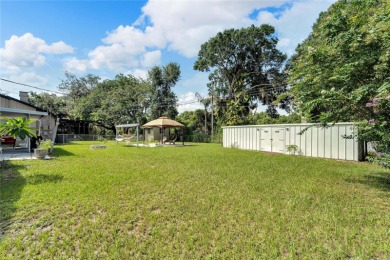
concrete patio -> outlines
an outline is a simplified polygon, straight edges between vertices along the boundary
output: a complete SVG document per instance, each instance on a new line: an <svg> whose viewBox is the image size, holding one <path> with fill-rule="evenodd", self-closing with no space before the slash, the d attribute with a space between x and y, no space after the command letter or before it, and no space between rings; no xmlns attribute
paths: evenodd
<svg viewBox="0 0 390 260"><path fill-rule="evenodd" d="M22 148L16 147L14 148L10 147L6 147L2 146L4 147L0 147L0 161L9 160L27 160L36 159L33 153L29 153L28 149L26 148Z"/></svg>

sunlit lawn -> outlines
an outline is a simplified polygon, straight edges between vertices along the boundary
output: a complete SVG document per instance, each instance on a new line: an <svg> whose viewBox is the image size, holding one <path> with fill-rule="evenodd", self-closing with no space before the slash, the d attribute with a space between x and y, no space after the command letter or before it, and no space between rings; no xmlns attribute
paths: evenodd
<svg viewBox="0 0 390 260"><path fill-rule="evenodd" d="M390 259L390 173L374 165L363 163L346 162L227 149L215 144L195 144L184 147L158 148L137 148L109 143L106 150L90 150L91 141L57 146L53 161L26 161L3 163L0 176L0 259L30 258L88 258L126 259L133 258L234 258L239 259L260 258L264 259L281 258L369 258Z"/></svg>

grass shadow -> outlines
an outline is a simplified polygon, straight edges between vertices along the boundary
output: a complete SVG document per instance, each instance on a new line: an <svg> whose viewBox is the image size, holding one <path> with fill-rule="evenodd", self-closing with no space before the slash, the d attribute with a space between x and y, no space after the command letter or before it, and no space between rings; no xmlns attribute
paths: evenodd
<svg viewBox="0 0 390 260"><path fill-rule="evenodd" d="M63 178L63 176L56 174L57 175L37 174L26 177L21 174L21 172L25 171L27 167L20 165L16 165L9 161L4 161L0 163L0 243L7 233L10 228L12 224L12 219L17 209L16 205L21 196L23 189L26 184L32 185L36 185L49 182L53 183L61 181Z"/></svg>
<svg viewBox="0 0 390 260"><path fill-rule="evenodd" d="M25 186L26 180L20 173L21 171L25 169L25 166L18 165L14 165L9 161L3 161L0 165L0 240L1 242L8 229L11 224L10 220L15 212L16 208L15 204L19 200L24 186Z"/></svg>
<svg viewBox="0 0 390 260"><path fill-rule="evenodd" d="M56 174L54 175L40 174L36 174L26 178L26 182L29 184L36 185L46 183L55 183L59 182L63 180L63 176L61 175Z"/></svg>
<svg viewBox="0 0 390 260"><path fill-rule="evenodd" d="M382 172L378 172L368 175L363 175L362 178L356 179L347 179L346 181L350 183L357 183L367 185L378 189L382 191L390 192L390 173Z"/></svg>
<svg viewBox="0 0 390 260"><path fill-rule="evenodd" d="M53 155L56 156L74 156L74 154L60 147L58 147L56 146L53 151Z"/></svg>

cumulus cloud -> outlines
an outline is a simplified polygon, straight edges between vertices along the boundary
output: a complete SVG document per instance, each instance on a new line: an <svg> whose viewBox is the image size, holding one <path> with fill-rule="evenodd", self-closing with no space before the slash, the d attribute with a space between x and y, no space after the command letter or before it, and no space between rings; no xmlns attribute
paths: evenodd
<svg viewBox="0 0 390 260"><path fill-rule="evenodd" d="M179 103L178 109L177 107L179 113L181 113L185 111L194 111L197 109L203 109L203 107L198 101L196 97L194 92L188 92L178 97L178 105Z"/></svg>
<svg viewBox="0 0 390 260"><path fill-rule="evenodd" d="M162 56L162 50L167 50L178 53L187 58L195 58L201 45L218 32L231 28L240 28L256 24L268 23L276 27L279 38L279 48L291 55L298 43L307 37L320 11L325 11L335 0L312 1L307 0L299 1L288 0L284 1L235 0L185 1L172 1L150 0L142 7L142 14L132 25L121 25L107 34L102 40L102 44L89 52L86 58L72 58L65 61L66 70L77 71L85 71L89 69L108 69L116 72L131 71L136 69L145 70L155 65L161 64ZM276 8L276 12L272 11L268 8Z"/></svg>
<svg viewBox="0 0 390 260"><path fill-rule="evenodd" d="M144 54L141 61L141 65L146 68L151 67L155 65L159 65L160 63L161 57L162 55L160 50L156 50L154 51L148 52Z"/></svg>
<svg viewBox="0 0 390 260"><path fill-rule="evenodd" d="M108 34L102 41L105 45L98 46L93 50L88 53L88 59L82 59L72 58L65 61L65 66L67 70L74 71L80 71L82 72L90 68L93 69L99 69L106 68L117 72L121 72L126 69L133 68L149 68L155 65L159 65L161 61L161 52L159 49L155 49L160 45L158 37L152 37L148 28L144 31L138 29L131 26L119 26L118 28ZM154 49L148 50L149 47Z"/></svg>
<svg viewBox="0 0 390 260"><path fill-rule="evenodd" d="M159 31L161 35L164 35L169 49L178 52L186 57L193 57L197 55L201 44L220 31L230 28L239 28L248 26L254 22L249 18L249 14L255 10L266 7L274 7L279 6L284 2L278 1L260 1L256 0L238 1L226 1L221 0L207 1L171 1L171 2L155 0L149 0L147 4L143 7L143 18L147 17L153 25L154 31Z"/></svg>
<svg viewBox="0 0 390 260"><path fill-rule="evenodd" d="M133 69L135 70L131 70L123 74L128 75L132 75L132 76L146 80L147 78L148 71L147 70L137 69Z"/></svg>
<svg viewBox="0 0 390 260"><path fill-rule="evenodd" d="M279 13L272 13L268 11L263 11L259 12L257 18L258 24L268 23L275 27L279 37L278 47L289 55L293 54L295 47L307 37L312 30L312 26L315 22L320 12L326 11L329 6L337 0L329 0L327 1L305 1L293 2L289 8Z"/></svg>
<svg viewBox="0 0 390 260"><path fill-rule="evenodd" d="M17 71L22 68L29 67L40 67L46 64L46 59L45 55L52 54L64 54L73 53L73 48L61 41L52 44L48 44L43 40L34 36L30 33L27 33L19 37L19 36L14 35L8 40L6 40L4 48L0 48L0 66L8 71Z"/></svg>
<svg viewBox="0 0 390 260"><path fill-rule="evenodd" d="M107 68L119 72L125 69L140 68L149 68L155 65L159 65L161 61L161 50L166 48L172 51L177 52L186 57L195 57L199 51L200 45L218 32L227 28L248 26L254 22L248 16L253 10L268 6L279 6L282 2L249 0L245 1L224 1L220 0L208 1L169 1L149 0L142 9L142 15L131 25L121 25L109 33L102 40L103 45L98 46L88 54L88 59L79 59L73 58L64 62L67 70L75 70L84 71L89 68L96 69Z"/></svg>

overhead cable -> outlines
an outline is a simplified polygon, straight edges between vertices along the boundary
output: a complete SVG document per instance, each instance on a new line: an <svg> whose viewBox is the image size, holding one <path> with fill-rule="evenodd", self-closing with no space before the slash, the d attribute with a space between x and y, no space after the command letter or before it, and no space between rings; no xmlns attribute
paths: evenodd
<svg viewBox="0 0 390 260"><path fill-rule="evenodd" d="M14 84L20 85L36 89L49 92L55 93L63 95L65 93L63 93L56 91L46 89L33 86L26 84L13 81L2 78L0 78L0 80Z"/></svg>

